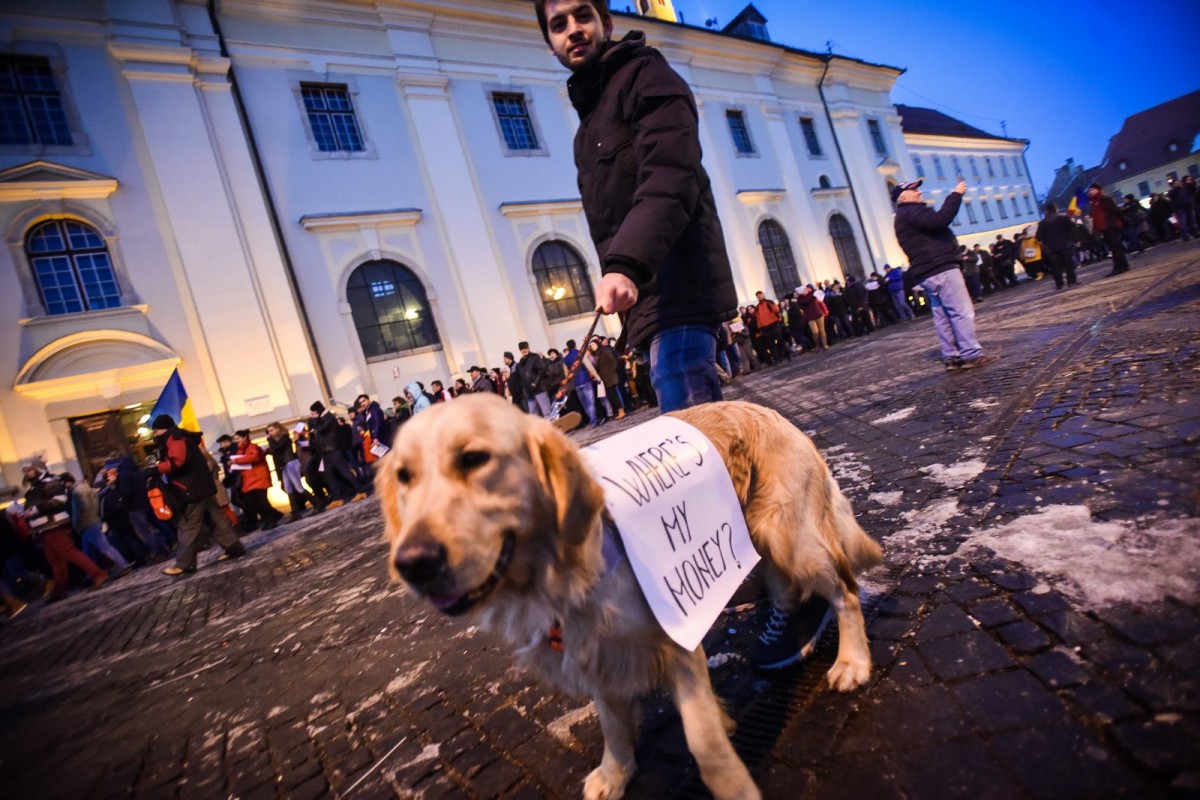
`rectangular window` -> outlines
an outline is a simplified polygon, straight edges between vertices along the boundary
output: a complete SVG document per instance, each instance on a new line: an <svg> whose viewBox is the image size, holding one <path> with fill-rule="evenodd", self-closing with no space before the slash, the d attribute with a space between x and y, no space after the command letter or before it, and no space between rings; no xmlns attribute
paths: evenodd
<svg viewBox="0 0 1200 800"><path fill-rule="evenodd" d="M985 165L987 176L994 179L995 175L992 159L991 157L985 157Z"/></svg>
<svg viewBox="0 0 1200 800"><path fill-rule="evenodd" d="M1143 181L1138 183L1138 189L1140 197L1146 197L1150 195L1150 189L1149 182Z"/></svg>
<svg viewBox="0 0 1200 800"><path fill-rule="evenodd" d="M1007 161L1002 157L998 159L1000 164L1001 172L1003 177L1009 177L1009 173L1007 167Z"/></svg>
<svg viewBox="0 0 1200 800"><path fill-rule="evenodd" d="M1019 157L1013 157L1014 168L1015 170L1015 175L1018 177L1023 177L1023 174L1020 159Z"/></svg>
<svg viewBox="0 0 1200 800"><path fill-rule="evenodd" d="M1001 219L1004 220L1008 219L1008 215L1004 205L1003 199L1001 198L996 200L996 203L998 212Z"/></svg>
<svg viewBox="0 0 1200 800"><path fill-rule="evenodd" d="M1188 173L1195 179L1200 180L1200 165L1194 164L1190 164L1188 167Z"/></svg>
<svg viewBox="0 0 1200 800"><path fill-rule="evenodd" d="M808 152L810 156L821 156L822 152L818 138L815 129L814 121L812 118L802 117L800 121Z"/></svg>
<svg viewBox="0 0 1200 800"><path fill-rule="evenodd" d="M492 97L495 111L508 150L530 151L539 149L537 137L532 124L524 96L520 94L510 94L494 93Z"/></svg>
<svg viewBox="0 0 1200 800"><path fill-rule="evenodd" d="M934 155L933 158L933 162L937 179L945 179L945 174L942 162L940 156Z"/></svg>
<svg viewBox="0 0 1200 800"><path fill-rule="evenodd" d="M920 156L913 156L913 161L915 173L918 178L924 178L926 174Z"/></svg>
<svg viewBox="0 0 1200 800"><path fill-rule="evenodd" d="M726 115L729 127L738 154L754 154L754 149L746 125L743 112L735 110L727 110Z"/></svg>
<svg viewBox="0 0 1200 800"><path fill-rule="evenodd" d="M981 205L984 216L986 222L990 222L994 220L989 205L988 201L986 199L981 201Z"/></svg>
<svg viewBox="0 0 1200 800"><path fill-rule="evenodd" d="M70 128L60 93L47 59L32 57L2 56L0 60L0 145L72 145Z"/></svg>
<svg viewBox="0 0 1200 800"><path fill-rule="evenodd" d="M365 149L347 87L334 85L301 84L301 92L314 140L321 152L360 152Z"/></svg>
<svg viewBox="0 0 1200 800"><path fill-rule="evenodd" d="M869 131L876 154L882 156L888 156L888 150L878 120L870 119L867 122Z"/></svg>
<svg viewBox="0 0 1200 800"><path fill-rule="evenodd" d="M1014 217L1020 217L1021 213L1017 201L1015 194L1010 196L1010 199Z"/></svg>
<svg viewBox="0 0 1200 800"><path fill-rule="evenodd" d="M1033 215L1035 212L1028 193L1023 194L1024 203L1029 214Z"/></svg>
<svg viewBox="0 0 1200 800"><path fill-rule="evenodd" d="M951 161L955 180L961 180L963 173L960 160L957 156L952 156Z"/></svg>
<svg viewBox="0 0 1200 800"><path fill-rule="evenodd" d="M966 209L969 222L973 224L977 223L977 220L973 206L973 205L969 200L964 204Z"/></svg>
<svg viewBox="0 0 1200 800"><path fill-rule="evenodd" d="M972 176L977 178L981 176L980 175L978 167L977 160L974 156L970 156L969 160Z"/></svg>
<svg viewBox="0 0 1200 800"><path fill-rule="evenodd" d="M1167 178L1169 182L1173 182L1178 180L1178 173L1175 171L1169 171L1167 174Z"/></svg>

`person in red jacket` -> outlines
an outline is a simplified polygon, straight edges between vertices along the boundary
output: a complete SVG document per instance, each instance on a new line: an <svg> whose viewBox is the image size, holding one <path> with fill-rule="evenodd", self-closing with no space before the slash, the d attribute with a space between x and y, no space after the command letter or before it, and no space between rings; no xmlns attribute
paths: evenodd
<svg viewBox="0 0 1200 800"><path fill-rule="evenodd" d="M93 589L100 589L108 579L107 574L74 545L69 500L64 486L59 478L49 473L43 460L35 457L21 463L24 482L29 488L24 497L25 515L33 540L40 544L52 571L54 588L49 598L49 603L64 599L68 594L69 563L81 568L91 579Z"/></svg>
<svg viewBox="0 0 1200 800"><path fill-rule="evenodd" d="M1104 193L1102 187L1097 183L1092 183L1088 189L1090 208L1094 231L1099 233L1110 250L1113 261L1113 269L1104 276L1109 277L1128 272L1130 268L1122 244L1123 239L1122 230L1124 226L1123 214L1113 199Z"/></svg>
<svg viewBox="0 0 1200 800"><path fill-rule="evenodd" d="M177 505L178 543L175 564L164 569L163 574L173 577L179 577L196 571L200 535L206 523L211 526L213 538L226 550L221 560L244 556L247 552L217 501L217 484L208 461L201 450L201 434L182 430L170 415L160 413L151 424L158 450L158 463L148 470L149 474L162 479L164 493L170 493Z"/></svg>
<svg viewBox="0 0 1200 800"><path fill-rule="evenodd" d="M269 531L277 526L283 515L270 504L267 494L272 482L264 451L250 439L249 430L239 430L232 435L236 451L230 458L231 468L240 471L242 475L242 500L244 517L243 522L247 531L255 529L261 523L262 530Z"/></svg>

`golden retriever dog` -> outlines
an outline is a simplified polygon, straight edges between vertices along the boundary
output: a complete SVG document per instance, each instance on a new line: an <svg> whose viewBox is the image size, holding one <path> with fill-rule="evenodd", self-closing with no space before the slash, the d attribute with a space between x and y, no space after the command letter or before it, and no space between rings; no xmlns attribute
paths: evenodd
<svg viewBox="0 0 1200 800"><path fill-rule="evenodd" d="M379 465L375 485L385 521L391 574L446 615L473 614L482 626L509 641L521 663L568 693L591 697L595 703L605 742L601 764L586 777L582 794L590 800L621 798L635 770L635 743L641 698L657 689L670 693L679 710L688 744L706 784L716 798L757 798L760 793L729 740L730 720L713 691L702 646L689 653L669 638L656 621L626 558L607 568L602 554L604 495L573 442L551 424L492 395L470 395L422 412L399 429L391 450ZM881 562L881 548L857 525L850 507L811 441L775 411L743 402L719 402L672 413L711 439L728 469L755 545L762 557L773 601L787 609L812 592L829 600L836 612L840 640L837 661L826 675L833 688L848 692L869 678L870 658L855 574Z"/></svg>

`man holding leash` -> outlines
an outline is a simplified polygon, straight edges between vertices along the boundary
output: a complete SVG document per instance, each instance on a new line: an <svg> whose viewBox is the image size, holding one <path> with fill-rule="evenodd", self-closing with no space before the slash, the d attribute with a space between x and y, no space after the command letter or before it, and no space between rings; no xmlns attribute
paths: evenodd
<svg viewBox="0 0 1200 800"><path fill-rule="evenodd" d="M632 346L649 350L651 383L664 413L723 398L715 364L718 326L735 314L736 292L709 178L702 164L696 103L688 85L646 41L643 32L631 31L618 41L612 41L613 21L606 0L535 0L535 9L542 34L556 60L572 72L567 89L581 121L573 143L582 203L601 264L602 278L597 291L597 311L626 314L625 335ZM783 667L809 654L830 616L827 602L814 599L789 615L777 608L752 659L762 668Z"/></svg>
<svg viewBox="0 0 1200 800"><path fill-rule="evenodd" d="M968 183L961 179L937 211L925 205L920 188L922 181L918 180L893 187L891 197L896 206L895 233L910 262L909 273L912 281L921 285L930 301L943 361L947 371L980 367L995 360L994 356L984 354L976 336L974 307L960 265L958 241L950 227L960 207Z"/></svg>

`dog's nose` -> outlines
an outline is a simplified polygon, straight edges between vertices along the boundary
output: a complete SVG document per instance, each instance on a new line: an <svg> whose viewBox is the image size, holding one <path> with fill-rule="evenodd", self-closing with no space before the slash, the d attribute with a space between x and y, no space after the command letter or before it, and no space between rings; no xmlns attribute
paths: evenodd
<svg viewBox="0 0 1200 800"><path fill-rule="evenodd" d="M447 554L444 546L431 542L417 542L400 548L396 553L394 559L395 567L404 580L415 586L423 586L433 581L443 573L447 564Z"/></svg>

